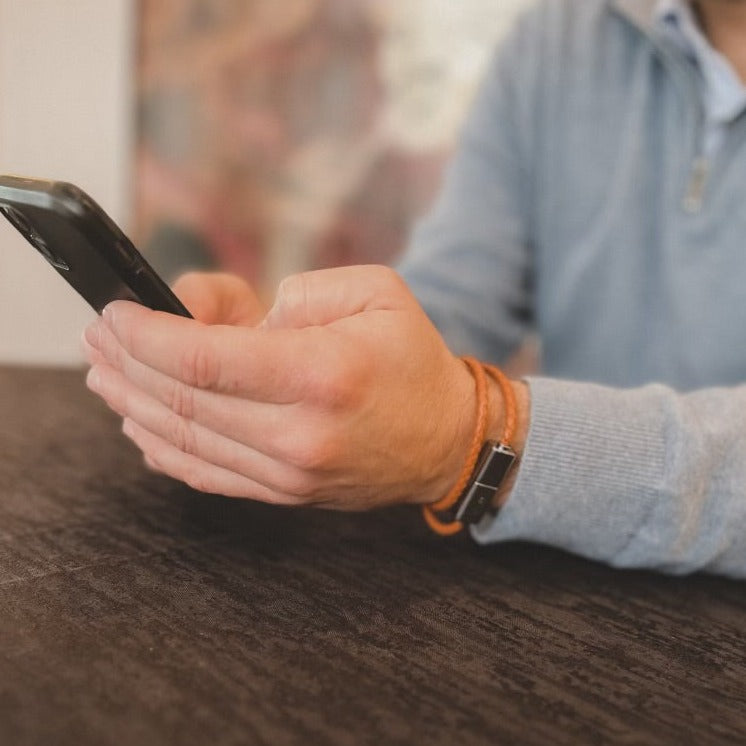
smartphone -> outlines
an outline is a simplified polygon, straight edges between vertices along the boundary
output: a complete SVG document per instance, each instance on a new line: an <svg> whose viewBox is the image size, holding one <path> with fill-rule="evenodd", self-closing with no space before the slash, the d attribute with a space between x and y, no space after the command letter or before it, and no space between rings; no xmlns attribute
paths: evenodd
<svg viewBox="0 0 746 746"><path fill-rule="evenodd" d="M110 302L116 300L130 300L155 310L163 311L186 317L192 316L114 222L84 191L69 183L0 175L0 212L71 286L99 313Z"/></svg>

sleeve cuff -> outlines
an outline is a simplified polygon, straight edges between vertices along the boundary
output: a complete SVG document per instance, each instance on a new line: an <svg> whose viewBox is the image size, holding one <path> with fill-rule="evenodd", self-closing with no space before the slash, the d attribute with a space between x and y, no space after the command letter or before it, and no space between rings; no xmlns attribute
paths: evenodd
<svg viewBox="0 0 746 746"><path fill-rule="evenodd" d="M590 384L530 377L531 417L529 433L515 486L507 502L497 517L486 518L472 529L473 538L480 543L522 539L543 543L594 559L615 563L655 509L665 482L665 446L661 431L664 426L664 414L661 410L659 386L623 391Z"/></svg>

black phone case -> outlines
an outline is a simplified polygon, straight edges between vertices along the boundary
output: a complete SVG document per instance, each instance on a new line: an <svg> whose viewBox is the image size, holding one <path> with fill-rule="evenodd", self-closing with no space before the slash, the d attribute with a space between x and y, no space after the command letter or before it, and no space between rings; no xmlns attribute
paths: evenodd
<svg viewBox="0 0 746 746"><path fill-rule="evenodd" d="M69 183L0 175L0 211L26 239L83 298L99 313L112 300L132 300L152 309L191 318L188 311L103 209L81 189Z"/></svg>

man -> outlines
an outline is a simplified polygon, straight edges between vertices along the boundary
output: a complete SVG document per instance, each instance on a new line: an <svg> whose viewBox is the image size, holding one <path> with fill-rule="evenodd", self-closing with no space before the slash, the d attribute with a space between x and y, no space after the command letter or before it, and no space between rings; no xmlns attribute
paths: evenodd
<svg viewBox="0 0 746 746"><path fill-rule="evenodd" d="M520 538L544 542L619 566L647 566L678 573L702 569L746 578L746 48L746 1L737 0L545 0L521 19L490 70L435 209L418 231L400 269L409 286L385 267L351 267L292 277L283 282L273 307L265 317L249 288L233 277L190 275L176 289L201 322L173 318L117 302L86 332L92 364L88 384L124 417L124 430L153 466L202 490L285 504L314 504L354 510L401 502L430 504L450 491L460 472L475 428L474 380L456 354L469 353L491 361L505 360L534 329L542 337L545 376L511 383L519 409L515 447L522 461L494 497L501 512L472 529L478 542ZM491 382L488 437L498 438L504 422L504 399Z"/></svg>

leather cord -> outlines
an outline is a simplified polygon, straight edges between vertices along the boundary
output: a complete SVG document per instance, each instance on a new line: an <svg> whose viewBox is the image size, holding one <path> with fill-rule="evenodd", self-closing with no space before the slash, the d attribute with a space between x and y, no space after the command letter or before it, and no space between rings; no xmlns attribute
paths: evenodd
<svg viewBox="0 0 746 746"><path fill-rule="evenodd" d="M488 374L497 382L502 395L505 421L502 436L500 441L503 445L510 446L514 437L517 423L517 408L515 396L511 383L502 371L496 366L482 363L472 357L464 357L462 360L473 376L476 388L476 406L477 422L464 465L458 479L450 491L440 500L432 504L423 506L423 517L430 528L436 533L443 536L453 535L463 530L464 526L460 521L442 521L436 514L450 509L456 504L469 483L485 440L489 416L489 401L486 375Z"/></svg>

